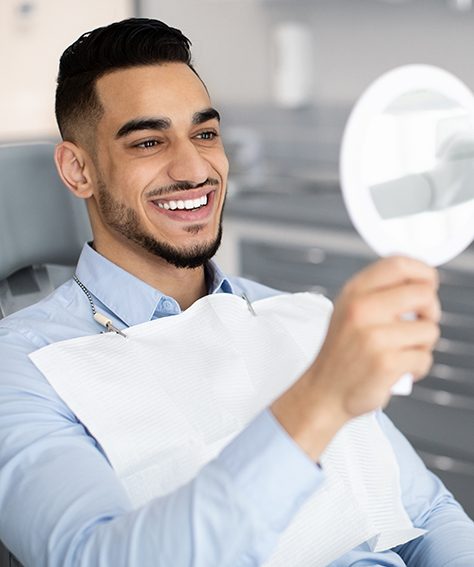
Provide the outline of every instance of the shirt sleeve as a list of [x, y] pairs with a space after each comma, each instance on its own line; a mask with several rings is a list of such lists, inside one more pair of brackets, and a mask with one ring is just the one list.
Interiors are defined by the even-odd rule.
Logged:
[[261, 564], [274, 548], [279, 536], [305, 501], [310, 497], [323, 481], [323, 473], [288, 436], [269, 411], [264, 411], [189, 483], [169, 495], [156, 499], [136, 510], [132, 509], [124, 489], [100, 448], [27, 357], [34, 347], [26, 337], [12, 330], [0, 328], [0, 538], [26, 567], [111, 566], [206, 566], [235, 567]]
[[400, 469], [400, 478], [403, 502], [414, 526], [428, 530], [427, 534], [395, 549], [409, 567], [472, 567], [474, 563], [474, 524], [451, 494], [439, 479], [427, 469], [410, 444], [385, 414], [379, 413], [379, 422], [391, 443], [396, 455]]

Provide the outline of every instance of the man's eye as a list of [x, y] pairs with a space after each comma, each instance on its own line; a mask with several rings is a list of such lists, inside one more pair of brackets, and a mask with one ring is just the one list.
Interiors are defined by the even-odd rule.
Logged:
[[134, 145], [134, 147], [145, 149], [150, 149], [155, 147], [161, 143], [157, 140], [146, 140], [144, 141]]
[[208, 141], [215, 139], [218, 135], [216, 132], [212, 131], [204, 131], [206, 132], [202, 132], [197, 135], [197, 138]]

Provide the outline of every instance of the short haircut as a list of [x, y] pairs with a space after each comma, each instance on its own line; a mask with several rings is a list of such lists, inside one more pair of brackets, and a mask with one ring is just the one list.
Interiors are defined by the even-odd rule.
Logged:
[[191, 60], [190, 40], [184, 36], [180, 30], [173, 28], [158, 20], [142, 18], [131, 18], [85, 33], [64, 51], [61, 57], [57, 82], [55, 109], [57, 121], [62, 138], [73, 142], [77, 141], [85, 129], [92, 130], [104, 112], [96, 91], [96, 83], [99, 78], [112, 71], [138, 66], [176, 62], [186, 63], [195, 73]]

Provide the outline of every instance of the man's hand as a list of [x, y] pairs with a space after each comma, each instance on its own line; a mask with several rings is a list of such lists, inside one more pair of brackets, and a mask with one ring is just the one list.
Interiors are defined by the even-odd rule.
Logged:
[[[437, 295], [438, 279], [436, 270], [418, 261], [401, 256], [380, 260], [359, 273], [346, 284], [336, 302], [326, 339], [315, 361], [301, 378], [271, 406], [273, 413], [287, 431], [313, 459], [317, 459], [326, 446], [342, 425], [352, 418], [384, 406], [388, 403], [392, 387], [404, 373], [410, 372], [416, 380], [421, 379], [432, 365], [432, 350], [439, 337], [440, 306]], [[417, 316], [409, 320], [403, 316], [412, 312]]]

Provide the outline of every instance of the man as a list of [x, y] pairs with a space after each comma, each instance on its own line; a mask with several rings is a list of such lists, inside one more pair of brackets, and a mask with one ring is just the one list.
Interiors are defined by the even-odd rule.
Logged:
[[[69, 281], [47, 299], [0, 322], [1, 389], [0, 452], [1, 538], [24, 565], [228, 566], [261, 565], [269, 559], [281, 536], [307, 498], [325, 488], [324, 454], [338, 433], [354, 419], [387, 404], [392, 386], [407, 370], [419, 380], [431, 366], [431, 351], [437, 339], [440, 311], [435, 270], [406, 257], [383, 260], [355, 276], [341, 291], [320, 353], [292, 384], [233, 438], [218, 456], [179, 489], [134, 508], [108, 460], [109, 455], [27, 357], [31, 352], [58, 341], [99, 334], [101, 328], [90, 309], [104, 315], [101, 321], [126, 334], [129, 326], [180, 314], [207, 296], [245, 295], [251, 305], [266, 297], [279, 298], [278, 292], [242, 279], [226, 277], [211, 260], [219, 245], [228, 166], [219, 132], [219, 114], [212, 106], [207, 90], [190, 63], [189, 42], [179, 31], [153, 20], [132, 19], [85, 34], [62, 54], [55, 107], [63, 141], [57, 146], [56, 161], [62, 180], [76, 196], [86, 200], [95, 239], [85, 245], [76, 271], [77, 279]], [[413, 525], [428, 532], [391, 550], [376, 552], [365, 542], [334, 561], [332, 565], [474, 565], [474, 526], [440, 482], [425, 468], [401, 435], [379, 411], [376, 417], [393, 450], [399, 467], [401, 499]], [[180, 334], [176, 360], [177, 371], [184, 364], [189, 336]], [[415, 321], [402, 320], [407, 311], [419, 315]], [[325, 541], [315, 533], [314, 547], [323, 546]]]

